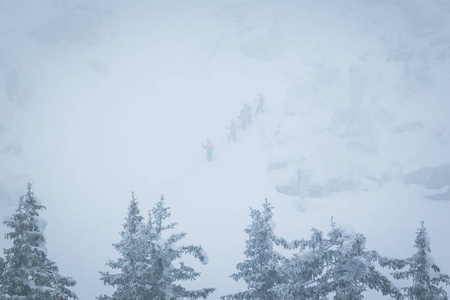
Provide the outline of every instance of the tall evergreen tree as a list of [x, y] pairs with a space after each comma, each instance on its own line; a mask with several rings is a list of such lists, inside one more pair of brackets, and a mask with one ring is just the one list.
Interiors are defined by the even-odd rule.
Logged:
[[271, 205], [266, 199], [263, 205], [263, 211], [251, 209], [251, 214], [252, 222], [245, 230], [249, 237], [246, 243], [246, 249], [244, 253], [247, 259], [237, 265], [238, 272], [230, 276], [236, 281], [243, 279], [247, 284], [248, 290], [243, 292], [223, 296], [222, 299], [254, 299], [269, 300], [279, 298], [271, 289], [282, 282], [282, 274], [277, 270], [284, 258], [284, 257], [274, 249], [274, 245], [282, 245], [287, 247], [287, 243], [283, 239], [279, 238], [274, 235], [274, 224], [272, 218], [273, 214]]
[[74, 286], [77, 282], [69, 277], [64, 277], [59, 274], [57, 264], [47, 258], [46, 240], [43, 233], [46, 225], [45, 221], [39, 218], [39, 211], [46, 208], [38, 202], [31, 190], [31, 184], [28, 184], [28, 192], [24, 195], [20, 197], [19, 205], [16, 211], [10, 219], [3, 223], [14, 231], [5, 234], [6, 238], [13, 240], [13, 247], [3, 250], [5, 257], [4, 261], [0, 263], [1, 274], [0, 291], [0, 299], [53, 299], [57, 300], [68, 299], [77, 299], [76, 294], [70, 291], [68, 287]]
[[170, 217], [169, 208], [164, 206], [163, 196], [149, 214], [148, 224], [144, 224], [143, 219], [140, 215], [136, 200], [133, 195], [129, 208], [123, 232], [121, 233], [122, 239], [118, 244], [114, 244], [115, 249], [123, 256], [116, 261], [110, 261], [106, 264], [114, 269], [120, 270], [119, 273], [112, 274], [108, 272], [101, 272], [101, 279], [106, 284], [117, 288], [111, 297], [103, 295], [97, 298], [101, 300], [111, 299], [116, 300], [123, 300], [127, 299], [140, 300], [148, 299], [157, 300], [192, 299], [205, 298], [216, 289], [211, 288], [191, 291], [187, 290], [176, 282], [184, 280], [195, 280], [200, 274], [180, 261], [180, 267], [176, 268], [172, 263], [184, 254], [191, 254], [205, 264], [209, 261], [207, 255], [200, 246], [177, 246], [177, 242], [186, 236], [186, 233], [172, 234], [166, 239], [163, 232], [175, 228], [175, 223], [164, 224], [165, 220]]
[[146, 299], [163, 300], [188, 299], [194, 299], [205, 298], [215, 290], [215, 288], [205, 288], [198, 290], [188, 290], [176, 282], [188, 280], [195, 280], [200, 274], [190, 267], [181, 262], [178, 268], [173, 265], [174, 261], [179, 259], [185, 254], [190, 254], [201, 261], [204, 265], [208, 263], [208, 256], [203, 250], [201, 246], [190, 245], [186, 246], [177, 245], [177, 242], [185, 237], [187, 233], [174, 233], [167, 236], [164, 235], [165, 231], [174, 229], [177, 223], [171, 223], [165, 224], [165, 222], [170, 216], [169, 207], [164, 206], [164, 197], [162, 196], [156, 205], [149, 213], [149, 217], [147, 225], [144, 231], [144, 237], [146, 241], [146, 258], [147, 262], [145, 271], [145, 275], [147, 284], [150, 288]]
[[[2, 290], [3, 282], [3, 275], [2, 275], [4, 271], [5, 267], [5, 261], [1, 256], [0, 258], [0, 291]], [[2, 294], [0, 292], [0, 299], [2, 298]]]
[[426, 300], [430, 299], [443, 300], [447, 300], [448, 296], [445, 290], [439, 285], [441, 284], [450, 285], [450, 279], [449, 275], [440, 273], [440, 269], [435, 263], [431, 254], [430, 239], [423, 222], [421, 222], [421, 226], [417, 231], [414, 247], [418, 250], [413, 256], [404, 260], [396, 259], [384, 259], [384, 264], [394, 269], [402, 269], [407, 266], [410, 269], [406, 271], [396, 271], [392, 274], [395, 279], [412, 279], [413, 285], [409, 287], [404, 287], [403, 290], [406, 298], [412, 300]]
[[383, 295], [390, 295], [396, 298], [401, 298], [401, 293], [391, 282], [376, 269], [374, 264], [378, 257], [377, 252], [365, 250], [365, 237], [361, 234], [354, 234], [332, 223], [332, 228], [328, 234], [328, 238], [324, 237], [322, 232], [314, 229], [311, 240], [298, 242], [301, 251], [280, 268], [287, 278], [286, 282], [277, 286], [273, 289], [281, 299], [327, 299], [328, 295], [334, 293], [334, 300], [359, 300], [364, 298], [362, 294], [368, 289], [381, 291]]
[[121, 233], [121, 242], [112, 245], [122, 256], [115, 261], [109, 260], [106, 265], [120, 272], [112, 274], [109, 272], [101, 272], [101, 280], [103, 280], [105, 285], [110, 285], [116, 288], [111, 297], [103, 295], [97, 299], [106, 299], [125, 300], [129, 299], [142, 300], [147, 299], [145, 292], [147, 289], [143, 274], [145, 266], [145, 243], [142, 237], [141, 231], [143, 226], [143, 218], [138, 207], [138, 202], [132, 192], [132, 198], [128, 210], [128, 214], [123, 225], [124, 229]]
[[286, 259], [278, 271], [283, 274], [286, 278], [285, 282], [275, 286], [272, 290], [278, 295], [280, 299], [313, 299], [318, 300], [323, 299], [327, 299], [328, 291], [319, 288], [319, 282], [321, 275], [325, 272], [327, 264], [329, 245], [321, 231], [313, 228], [311, 239], [307, 240], [296, 241], [295, 248], [299, 248], [299, 253], [295, 253], [291, 259]]
[[390, 295], [397, 299], [401, 299], [401, 293], [389, 279], [383, 275], [376, 269], [374, 263], [378, 260], [378, 255], [376, 251], [369, 251], [365, 250], [366, 238], [361, 234], [353, 234], [332, 223], [332, 229], [328, 234], [329, 238], [328, 242], [329, 244], [326, 261], [327, 265], [325, 273], [321, 277], [319, 281], [320, 288], [327, 292], [335, 292], [334, 300], [360, 300], [364, 298], [362, 293], [369, 289], [379, 291], [384, 295]]

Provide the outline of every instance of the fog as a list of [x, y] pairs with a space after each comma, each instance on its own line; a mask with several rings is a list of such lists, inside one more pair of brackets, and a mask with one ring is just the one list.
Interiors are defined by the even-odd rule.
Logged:
[[[415, 231], [423, 219], [431, 237], [432, 254], [443, 272], [450, 273], [448, 246], [450, 195], [450, 100], [450, 4], [446, 1], [324, 1], [171, 1], [16, 1], [0, 0], [0, 217], [4, 220], [12, 214], [28, 182], [47, 209], [42, 215], [48, 224], [45, 232], [49, 257], [57, 263], [62, 274], [73, 277], [78, 283], [73, 289], [82, 300], [113, 292], [99, 280], [99, 271], [109, 270], [105, 263], [118, 255], [110, 244], [118, 242], [133, 190], [144, 216], [163, 193], [179, 231], [187, 232], [187, 243], [201, 244], [209, 254], [210, 264], [191, 263], [203, 274], [197, 281], [185, 284], [191, 287], [218, 287], [209, 300], [244, 289], [246, 284], [229, 279], [244, 256], [246, 234], [242, 231], [249, 223], [249, 207], [259, 208], [265, 197], [273, 204], [277, 234], [290, 239], [308, 237], [311, 227], [327, 230], [331, 216], [367, 236], [367, 247], [388, 256], [405, 258], [413, 255]], [[236, 142], [227, 143], [227, 127], [232, 119], [239, 123], [238, 114], [246, 102], [255, 110], [258, 91], [266, 97], [265, 112], [255, 117], [247, 130], [238, 130]], [[216, 145], [212, 162], [208, 162], [201, 146], [208, 138]], [[367, 293], [366, 299], [380, 299], [378, 293]], [[0, 247], [7, 248], [11, 241], [1, 238]], [[1, 225], [2, 235], [10, 229]]]

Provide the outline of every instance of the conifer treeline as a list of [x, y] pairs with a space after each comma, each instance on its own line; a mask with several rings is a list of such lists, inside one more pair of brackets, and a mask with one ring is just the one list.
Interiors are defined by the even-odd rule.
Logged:
[[[389, 298], [414, 300], [449, 299], [442, 285], [450, 285], [450, 277], [441, 272], [431, 256], [430, 239], [423, 222], [418, 229], [415, 241], [416, 253], [405, 259], [394, 259], [381, 256], [375, 251], [365, 249], [366, 238], [362, 234], [353, 232], [333, 222], [327, 235], [313, 227], [310, 239], [295, 240], [290, 242], [274, 234], [272, 205], [266, 200], [262, 210], [251, 209], [251, 224], [244, 230], [248, 235], [244, 252], [246, 259], [237, 265], [237, 272], [230, 276], [235, 280], [245, 280], [248, 290], [220, 297], [224, 300], [252, 299], [256, 300], [301, 299], [321, 300], [331, 298], [337, 300], [359, 300], [364, 298], [363, 293], [368, 290], [375, 290]], [[176, 267], [172, 264], [186, 254], [192, 255], [204, 264], [208, 264], [208, 256], [201, 246], [189, 245], [178, 245], [187, 233], [166, 233], [175, 228], [176, 223], [167, 223], [170, 213], [162, 197], [149, 213], [147, 221], [141, 216], [136, 198], [133, 193], [119, 242], [112, 245], [121, 255], [115, 262], [111, 260], [106, 263], [114, 272], [100, 272], [100, 278], [105, 284], [113, 287], [114, 291], [111, 296], [99, 295], [98, 300], [145, 300], [204, 299], [214, 292], [215, 288], [205, 288], [198, 290], [187, 290], [179, 282], [186, 280], [194, 280], [201, 274], [182, 262]], [[71, 278], [60, 275], [56, 264], [47, 257], [44, 234], [45, 221], [39, 218], [39, 211], [46, 209], [36, 199], [29, 184], [27, 193], [20, 198], [18, 207], [12, 217], [3, 223], [13, 230], [4, 236], [13, 241], [13, 246], [3, 250], [4, 258], [0, 257], [0, 300], [52, 299], [57, 300], [78, 299], [77, 295], [69, 289], [77, 283]], [[288, 258], [277, 251], [277, 247], [290, 250], [292, 255]], [[409, 279], [410, 286], [398, 287], [398, 279]], [[388, 278], [380, 272], [381, 267], [390, 269], [392, 277]]]
[[[326, 234], [313, 228], [310, 239], [305, 239], [288, 242], [274, 234], [272, 216], [272, 207], [266, 200], [263, 204], [263, 211], [251, 210], [252, 222], [245, 230], [249, 237], [246, 242], [245, 261], [237, 265], [238, 272], [231, 276], [236, 280], [244, 280], [247, 284], [247, 290], [242, 292], [220, 297], [224, 300], [259, 299], [278, 299], [293, 300], [304, 299], [319, 300], [331, 298], [337, 300], [359, 300], [364, 298], [363, 293], [369, 289], [378, 291], [395, 299], [423, 300], [434, 299], [449, 299], [441, 284], [450, 285], [450, 277], [440, 272], [431, 255], [430, 239], [422, 221], [415, 242], [416, 253], [412, 257], [405, 259], [393, 259], [381, 256], [375, 251], [370, 251], [365, 248], [366, 239], [361, 233], [354, 233], [332, 222], [330, 231]], [[394, 270], [391, 274], [394, 279], [412, 279], [412, 285], [400, 288], [377, 269], [377, 265]], [[295, 252], [291, 258], [286, 258], [275, 250], [276, 245]]]

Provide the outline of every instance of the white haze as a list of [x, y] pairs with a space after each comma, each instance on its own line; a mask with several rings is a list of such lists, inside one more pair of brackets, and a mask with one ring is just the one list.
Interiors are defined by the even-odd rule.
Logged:
[[[211, 259], [207, 266], [191, 262], [203, 275], [186, 287], [218, 287], [210, 299], [244, 289], [246, 284], [230, 279], [236, 264], [244, 259], [244, 229], [249, 222], [249, 207], [259, 208], [266, 196], [275, 208], [276, 233], [288, 239], [307, 238], [312, 227], [327, 231], [331, 216], [336, 222], [349, 224], [367, 237], [367, 247], [387, 256], [405, 258], [412, 255], [416, 228], [423, 219], [431, 237], [432, 254], [443, 272], [450, 273], [448, 233], [450, 229], [450, 202], [431, 200], [427, 197], [447, 192], [450, 182], [434, 189], [418, 184], [406, 184], [404, 175], [422, 168], [444, 166], [449, 163], [450, 143], [450, 2], [437, 0], [389, 1], [230, 1], [4, 1], [0, 2], [0, 216], [5, 220], [14, 210], [19, 196], [25, 192], [27, 182], [32, 182], [35, 194], [48, 209], [42, 215], [48, 224], [45, 232], [49, 257], [59, 265], [61, 274], [75, 278], [78, 283], [74, 290], [81, 299], [93, 299], [102, 293], [112, 293], [99, 279], [99, 271], [107, 270], [106, 261], [118, 257], [111, 244], [118, 241], [131, 195], [135, 191], [143, 216], [164, 193], [178, 231], [188, 232], [186, 243], [201, 244]], [[253, 106], [259, 91], [266, 96], [265, 114], [258, 117], [246, 132], [239, 132], [236, 143], [226, 144], [226, 127], [246, 102]], [[323, 186], [338, 181], [341, 189], [302, 199], [293, 192], [298, 168], [307, 173], [312, 186]], [[214, 161], [208, 163], [201, 145], [208, 137], [215, 145]], [[367, 293], [366, 299], [380, 299], [379, 293]], [[0, 248], [8, 247], [11, 242], [1, 238]], [[0, 226], [1, 234], [9, 229]]]

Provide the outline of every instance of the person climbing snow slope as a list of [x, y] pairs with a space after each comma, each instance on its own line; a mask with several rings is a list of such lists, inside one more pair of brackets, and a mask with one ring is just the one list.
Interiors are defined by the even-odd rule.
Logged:
[[257, 104], [255, 115], [256, 117], [258, 114], [259, 113], [264, 113], [264, 106], [265, 98], [263, 94], [259, 92], [258, 95], [258, 99], [255, 100], [255, 101]]
[[227, 143], [230, 143], [232, 141], [236, 141], [236, 131], [238, 127], [234, 120], [231, 120], [230, 125], [227, 127], [225, 127], [229, 130], [229, 134], [228, 138]]
[[252, 119], [252, 108], [246, 102], [244, 106], [241, 110], [240, 113], [239, 118], [241, 121], [241, 130], [246, 130], [248, 125], [251, 123]]
[[212, 155], [214, 150], [214, 146], [210, 140], [208, 138], [207, 141], [206, 145], [202, 144], [202, 148], [206, 150], [206, 152], [207, 160], [210, 161], [212, 160]]

